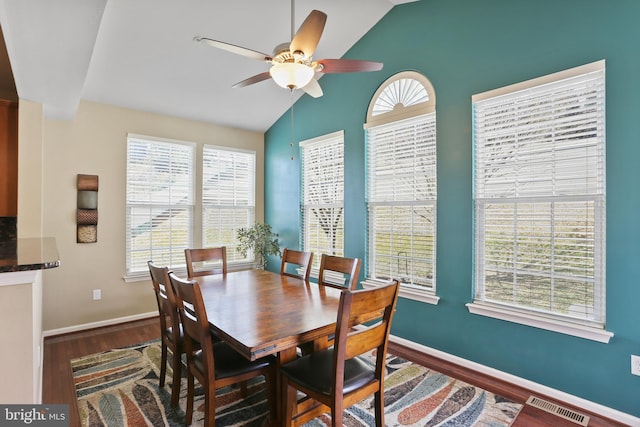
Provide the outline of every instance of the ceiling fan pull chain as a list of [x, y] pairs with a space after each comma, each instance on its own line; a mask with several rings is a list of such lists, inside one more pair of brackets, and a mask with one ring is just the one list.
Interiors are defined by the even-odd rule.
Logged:
[[290, 154], [292, 162], [294, 159], [294, 110], [293, 91], [291, 91], [290, 96], [291, 108], [290, 106], [291, 114], [291, 118], [290, 127], [291, 125], [290, 134]]

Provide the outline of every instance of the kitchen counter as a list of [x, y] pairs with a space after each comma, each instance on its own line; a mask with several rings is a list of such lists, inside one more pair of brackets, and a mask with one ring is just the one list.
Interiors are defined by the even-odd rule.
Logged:
[[0, 235], [0, 289], [0, 322], [8, 327], [3, 328], [0, 337], [3, 343], [10, 343], [10, 351], [0, 351], [0, 377], [4, 383], [11, 386], [0, 387], [0, 402], [10, 404], [41, 403], [43, 332], [42, 320], [43, 314], [43, 270], [60, 266], [59, 257], [55, 238], [16, 238], [11, 231]]
[[47, 269], [58, 267], [60, 263], [55, 237], [46, 237], [44, 238], [20, 238], [12, 240], [0, 241], [0, 273], [24, 271]]

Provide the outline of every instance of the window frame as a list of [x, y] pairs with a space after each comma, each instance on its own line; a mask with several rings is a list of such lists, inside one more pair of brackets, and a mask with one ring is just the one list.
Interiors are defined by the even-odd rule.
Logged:
[[[606, 294], [606, 231], [606, 177], [605, 164], [606, 138], [604, 122], [605, 118], [605, 62], [603, 60], [500, 88], [472, 96], [474, 157], [474, 301], [467, 304], [468, 312], [606, 343], [614, 334], [606, 330], [605, 300]], [[526, 204], [540, 206], [548, 203], [551, 209], [557, 203], [579, 202], [590, 203], [594, 199], [594, 267], [594, 310], [600, 310], [601, 318], [591, 319], [585, 314], [583, 319], [556, 311], [537, 309], [531, 305], [514, 304], [493, 300], [487, 297], [483, 285], [485, 248], [484, 244], [485, 228], [479, 222], [484, 216], [484, 205], [513, 204], [514, 208]], [[518, 121], [524, 114], [518, 115], [514, 107], [507, 107], [507, 103], [521, 96], [526, 105], [533, 105], [536, 99], [558, 93], [558, 88], [571, 80], [578, 81], [594, 73], [601, 87], [594, 92], [602, 98], [596, 109], [596, 150], [601, 167], [597, 184], [600, 195], [587, 192], [576, 195], [567, 196], [560, 191], [534, 188], [532, 184], [522, 190], [509, 186], [505, 189], [494, 187], [492, 192], [484, 193], [487, 181], [477, 174], [483, 170], [483, 166], [478, 164], [477, 144], [484, 135], [476, 117], [478, 108], [484, 103], [495, 103], [511, 110]], [[538, 126], [551, 135], [557, 119], [537, 119], [545, 125]], [[552, 227], [559, 214], [550, 210], [549, 219]], [[548, 143], [555, 147], [564, 139], [553, 137]], [[540, 164], [556, 166], [561, 164], [554, 158]], [[513, 271], [514, 277], [529, 272], [518, 267]], [[570, 117], [572, 113], [568, 107], [561, 107], [566, 117]], [[578, 98], [577, 89], [571, 89], [571, 99]], [[519, 232], [514, 231], [514, 245], [518, 242]], [[550, 266], [557, 256], [551, 251]], [[504, 175], [515, 181], [513, 173]], [[504, 124], [507, 134], [510, 124]], [[555, 230], [549, 238], [553, 242]], [[535, 140], [525, 147], [531, 147]], [[552, 275], [557, 273], [547, 272]]]
[[[189, 212], [187, 230], [188, 246], [191, 246], [193, 241], [194, 219], [196, 204], [195, 186], [196, 178], [195, 174], [196, 156], [196, 144], [189, 142], [129, 133], [127, 136], [127, 157], [125, 187], [126, 222], [125, 241], [126, 245], [125, 254], [125, 273], [124, 277], [125, 281], [136, 281], [148, 279], [148, 269], [145, 262], [144, 268], [137, 270], [132, 270], [131, 261], [132, 244], [131, 239], [131, 215], [130, 211], [135, 207], [147, 207], [150, 209], [161, 207], [186, 206]], [[132, 141], [138, 141], [151, 144], [180, 147], [187, 147], [190, 151], [190, 158], [189, 171], [190, 177], [189, 190], [190, 194], [189, 197], [191, 203], [175, 205], [170, 203], [144, 203], [144, 201], [138, 200], [130, 201], [129, 190], [130, 192], [130, 157], [130, 150]], [[184, 261], [184, 255], [182, 255], [182, 263], [172, 263], [171, 268], [181, 272], [183, 269], [186, 273], [186, 265]], [[153, 259], [153, 247], [149, 246], [150, 255], [149, 259]], [[180, 258], [180, 254], [175, 254], [176, 259]]]
[[[309, 251], [314, 252], [313, 262], [310, 277], [316, 279], [318, 278], [320, 261], [322, 253], [329, 253], [339, 256], [344, 256], [344, 153], [344, 131], [340, 130], [332, 133], [305, 140], [299, 142], [300, 154], [301, 181], [300, 190], [300, 212], [302, 228], [300, 236], [301, 246], [304, 251]], [[308, 203], [307, 190], [308, 181], [307, 176], [308, 167], [305, 167], [305, 163], [311, 150], [316, 149], [326, 148], [327, 145], [336, 145], [331, 149], [338, 149], [341, 159], [341, 164], [337, 165], [333, 172], [341, 172], [341, 176], [337, 181], [342, 183], [337, 199], [330, 199], [328, 203], [316, 204]], [[309, 216], [305, 213], [313, 206], [318, 206], [326, 208], [341, 209], [341, 217], [340, 222], [341, 226], [335, 234], [341, 234], [341, 240], [336, 242], [335, 246], [326, 251], [322, 248], [311, 245], [309, 236], [310, 230], [307, 229], [307, 220]], [[338, 283], [341, 279], [337, 277], [335, 279]], [[334, 183], [328, 185], [336, 185], [336, 181]], [[314, 152], [314, 156], [318, 157]]]
[[[213, 207], [217, 206], [223, 210], [229, 210], [246, 209], [248, 221], [240, 226], [236, 223], [232, 228], [237, 231], [238, 228], [248, 228], [255, 224], [256, 212], [255, 199], [256, 201], [256, 151], [236, 148], [205, 144], [202, 149], [202, 177], [200, 185], [201, 195], [200, 203], [202, 214], [201, 231], [202, 247], [215, 246], [227, 246], [227, 263], [230, 269], [232, 270], [238, 267], [245, 267], [254, 264], [254, 255], [251, 251], [246, 258], [235, 259], [237, 243], [237, 238], [231, 244], [227, 241], [209, 241], [207, 238], [208, 223], [207, 218], [207, 207]], [[227, 198], [226, 203], [222, 203], [217, 205], [207, 202], [205, 183], [206, 171], [205, 163], [208, 150], [217, 154], [230, 153], [236, 161], [236, 155], [241, 157], [248, 156], [251, 160], [252, 165], [248, 165], [247, 172], [247, 188], [233, 184], [234, 193], [233, 198]], [[240, 199], [246, 199], [246, 204], [239, 203], [236, 195], [236, 190], [246, 191], [246, 194], [242, 194]], [[242, 257], [238, 252], [237, 256]]]
[[[373, 200], [373, 182], [371, 175], [376, 172], [370, 169], [373, 162], [371, 144], [369, 137], [373, 130], [387, 130], [392, 129], [399, 132], [418, 127], [417, 122], [425, 120], [424, 125], [433, 127], [433, 135], [427, 135], [425, 142], [433, 143], [434, 158], [437, 143], [436, 122], [436, 97], [434, 88], [425, 76], [415, 71], [405, 71], [396, 74], [384, 81], [374, 94], [370, 102], [367, 115], [367, 121], [364, 125], [366, 136], [366, 142], [367, 222], [367, 251], [365, 269], [367, 277], [361, 284], [365, 288], [377, 286], [386, 283], [389, 279], [374, 278], [371, 272], [377, 255], [372, 253], [375, 243], [372, 216], [372, 209], [384, 206], [403, 208], [410, 206], [431, 206], [433, 211], [432, 226], [432, 287], [427, 287], [410, 283], [401, 283], [399, 293], [401, 297], [437, 305], [440, 299], [436, 294], [437, 195], [437, 157], [433, 161], [434, 175], [423, 179], [433, 180], [433, 192], [419, 200], [415, 200], [415, 193], [409, 196], [403, 193], [400, 198], [394, 197], [394, 200]], [[378, 180], [376, 184], [384, 185], [386, 181]], [[416, 135], [412, 134], [409, 139]]]

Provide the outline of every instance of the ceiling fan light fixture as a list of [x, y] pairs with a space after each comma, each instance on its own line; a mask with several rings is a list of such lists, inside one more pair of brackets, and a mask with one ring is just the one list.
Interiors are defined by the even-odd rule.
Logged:
[[286, 62], [284, 63], [278, 63], [273, 65], [270, 69], [270, 74], [274, 81], [280, 86], [284, 88], [288, 88], [292, 90], [297, 88], [301, 88], [305, 86], [310, 82], [314, 75], [314, 69], [304, 64], [292, 62]]

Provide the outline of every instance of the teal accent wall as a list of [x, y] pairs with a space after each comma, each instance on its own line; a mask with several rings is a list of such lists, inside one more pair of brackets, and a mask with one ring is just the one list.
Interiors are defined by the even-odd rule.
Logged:
[[[638, 0], [424, 0], [395, 7], [343, 57], [384, 61], [382, 72], [326, 75], [319, 80], [325, 95], [317, 100], [305, 95], [295, 105], [295, 159], [290, 160], [290, 116], [287, 112], [265, 133], [265, 219], [279, 233], [283, 246], [299, 247], [300, 171], [298, 141], [343, 129], [345, 133], [345, 255], [364, 259], [366, 232], [364, 124], [370, 99], [383, 80], [403, 70], [416, 70], [429, 78], [437, 95], [438, 206], [437, 219], [437, 294], [441, 299], [437, 306], [400, 298], [392, 330], [393, 334], [609, 407], [636, 416], [640, 416], [640, 377], [630, 374], [630, 355], [640, 353], [640, 4]], [[595, 61], [606, 59], [607, 135], [607, 329], [616, 335], [606, 344], [471, 314], [464, 305], [472, 300], [472, 170], [471, 95]], [[272, 258], [269, 268], [277, 270], [278, 260]]]

